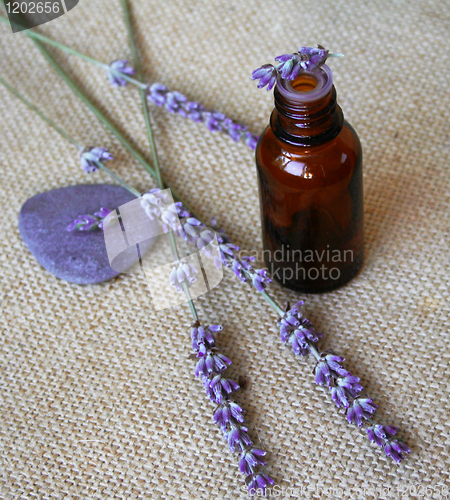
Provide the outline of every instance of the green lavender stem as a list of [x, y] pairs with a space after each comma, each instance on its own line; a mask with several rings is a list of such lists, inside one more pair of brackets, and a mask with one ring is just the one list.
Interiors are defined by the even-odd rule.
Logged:
[[[145, 118], [146, 128], [151, 150], [156, 180], [159, 188], [164, 190], [165, 186], [162, 177], [153, 131], [150, 119], [150, 113], [147, 102], [145, 91], [140, 87], [140, 93], [144, 117]], [[133, 65], [136, 71], [136, 75], [139, 81], [142, 79], [142, 75], [139, 58], [137, 53], [137, 49], [133, 34], [130, 11], [127, 0], [121, 0], [123, 10], [133, 59]], [[188, 302], [194, 321], [198, 321], [199, 318], [187, 284], [183, 282], [182, 287], [185, 294], [188, 299]], [[173, 232], [169, 230], [169, 239], [174, 258], [178, 262], [180, 258], [176, 242]]]
[[71, 136], [64, 131], [58, 126], [48, 117], [43, 113], [29, 101], [13, 87], [0, 77], [0, 83], [2, 84], [12, 93], [31, 109], [35, 112], [52, 127], [63, 137], [70, 142], [81, 151], [82, 146], [77, 143]]
[[[22, 94], [0, 77], [0, 83], [3, 85], [33, 111], [42, 119], [48, 123], [53, 128], [63, 137], [72, 144], [81, 152], [84, 148], [72, 137], [66, 132], [58, 126], [55, 123], [33, 104], [25, 98]], [[97, 161], [95, 164], [98, 168], [104, 171], [136, 197], [140, 197], [141, 196], [139, 192], [128, 184], [116, 174], [113, 172], [101, 162]]]
[[[95, 59], [80, 52], [43, 35], [31, 30], [26, 30], [25, 34], [31, 38], [45, 43], [58, 48], [69, 54], [74, 55], [105, 70], [108, 70], [127, 81], [143, 89], [147, 88], [146, 84], [142, 83], [127, 75], [113, 69], [109, 65]], [[4, 16], [0, 15], [0, 22], [9, 25], [10, 23], [8, 19]]]

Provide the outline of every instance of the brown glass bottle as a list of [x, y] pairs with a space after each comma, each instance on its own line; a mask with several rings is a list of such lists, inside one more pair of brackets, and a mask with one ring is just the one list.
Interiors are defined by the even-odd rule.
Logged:
[[259, 140], [256, 150], [256, 162], [258, 174], [263, 238], [264, 258], [271, 276], [284, 286], [297, 291], [309, 293], [319, 293], [338, 288], [353, 278], [362, 266], [363, 258], [363, 210], [362, 155], [361, 145], [355, 130], [344, 120], [342, 111], [337, 102], [330, 69], [325, 65], [319, 69], [301, 74], [292, 82], [279, 79], [274, 92], [275, 106], [270, 119], [270, 123]]

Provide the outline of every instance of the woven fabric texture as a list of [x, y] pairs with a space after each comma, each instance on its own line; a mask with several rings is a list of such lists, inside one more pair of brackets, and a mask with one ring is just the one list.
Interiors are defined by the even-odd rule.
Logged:
[[[320, 345], [345, 357], [345, 366], [358, 377], [378, 406], [377, 419], [400, 428], [399, 435], [413, 452], [397, 466], [357, 428], [348, 424], [325, 390], [313, 384], [313, 359], [296, 359], [278, 338], [276, 316], [258, 294], [227, 272], [219, 287], [196, 301], [203, 321], [224, 324], [219, 347], [233, 360], [230, 376], [246, 375], [249, 386], [237, 395], [256, 445], [267, 450], [267, 472], [277, 481], [279, 498], [425, 498], [433, 498], [450, 486], [449, 430], [450, 224], [450, 100], [449, 5], [447, 1], [326, 0], [244, 1], [133, 0], [133, 12], [146, 81], [162, 83], [247, 125], [257, 135], [266, 126], [273, 104], [273, 94], [259, 90], [250, 79], [251, 70], [302, 45], [320, 44], [347, 57], [330, 61], [341, 107], [363, 141], [366, 256], [363, 271], [346, 287], [323, 295], [301, 297], [274, 284], [269, 288], [280, 303], [305, 298], [305, 313], [325, 336]], [[0, 499], [32, 499], [231, 499], [246, 498], [243, 477], [212, 419], [213, 407], [193, 373], [195, 361], [189, 359], [191, 318], [187, 306], [155, 312], [143, 277], [125, 274], [95, 287], [64, 283], [40, 267], [21, 240], [16, 222], [21, 205], [31, 196], [50, 189], [78, 183], [113, 182], [103, 173], [83, 174], [76, 151], [0, 85], [0, 136], [2, 223], [1, 254]], [[245, 146], [158, 107], [151, 109], [165, 178], [207, 220], [214, 215], [233, 240], [247, 250], [261, 250], [259, 210], [253, 153]], [[116, 155], [108, 165], [141, 192], [156, 186], [154, 181], [67, 87], [24, 34], [12, 34], [8, 26], [0, 25], [1, 74], [81, 143], [106, 147]], [[119, 0], [83, 0], [69, 13], [37, 30], [106, 63], [131, 56]], [[125, 134], [150, 159], [138, 92], [135, 87], [111, 88], [100, 68], [51, 48], [60, 63]]]

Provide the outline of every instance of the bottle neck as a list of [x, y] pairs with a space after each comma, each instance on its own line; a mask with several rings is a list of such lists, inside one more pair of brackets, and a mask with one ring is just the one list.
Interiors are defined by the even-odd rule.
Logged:
[[325, 65], [313, 71], [302, 72], [294, 81], [279, 80], [274, 90], [275, 108], [271, 114], [270, 125], [276, 137], [281, 140], [290, 144], [304, 146], [313, 146], [323, 144], [331, 140], [339, 134], [343, 125], [343, 113], [336, 99], [336, 91], [332, 82], [332, 74], [330, 69]]

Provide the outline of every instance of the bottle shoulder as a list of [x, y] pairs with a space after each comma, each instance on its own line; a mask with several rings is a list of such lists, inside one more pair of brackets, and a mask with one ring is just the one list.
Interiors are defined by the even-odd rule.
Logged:
[[273, 178], [286, 185], [304, 185], [310, 188], [321, 185], [335, 182], [352, 174], [355, 168], [361, 167], [362, 153], [361, 144], [355, 129], [345, 120], [342, 129], [334, 139], [324, 144], [316, 146], [303, 146], [293, 145], [280, 140], [275, 136], [270, 126], [265, 129], [258, 144], [256, 151], [256, 161], [259, 172]]

